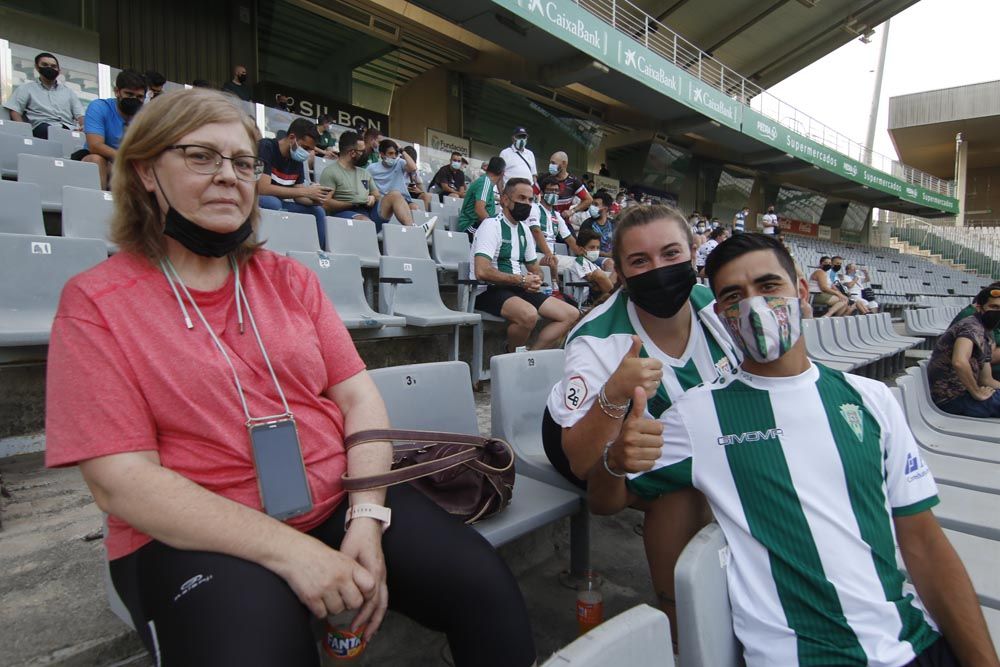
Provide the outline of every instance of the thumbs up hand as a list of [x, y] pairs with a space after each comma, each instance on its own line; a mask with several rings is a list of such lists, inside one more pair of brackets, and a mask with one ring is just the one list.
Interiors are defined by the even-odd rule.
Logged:
[[632, 409], [625, 421], [618, 437], [608, 451], [608, 464], [612, 471], [634, 473], [650, 470], [660, 455], [662, 443], [663, 424], [656, 420], [650, 419], [645, 416], [647, 402], [646, 391], [641, 387], [635, 387], [632, 397]]
[[662, 362], [648, 357], [644, 358], [639, 357], [642, 346], [642, 342], [638, 335], [632, 335], [632, 346], [625, 355], [617, 368], [605, 385], [605, 394], [609, 401], [618, 404], [623, 404], [631, 398], [635, 388], [640, 387], [645, 390], [645, 399], [655, 394], [662, 378]]

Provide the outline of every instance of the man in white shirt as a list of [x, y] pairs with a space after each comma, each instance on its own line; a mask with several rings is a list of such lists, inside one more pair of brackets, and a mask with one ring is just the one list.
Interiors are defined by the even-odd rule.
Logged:
[[774, 235], [779, 231], [778, 226], [778, 218], [775, 212], [774, 206], [770, 205], [767, 210], [767, 212], [762, 218], [762, 233], [769, 235]]
[[33, 135], [37, 138], [47, 139], [49, 126], [78, 130], [83, 129], [84, 119], [84, 108], [74, 91], [65, 84], [57, 81], [61, 71], [58, 59], [50, 53], [44, 52], [35, 55], [35, 68], [39, 75], [37, 80], [27, 82], [19, 86], [3, 105], [9, 112], [12, 120], [31, 123]]
[[514, 130], [512, 136], [512, 144], [506, 148], [499, 155], [505, 160], [506, 166], [503, 176], [503, 184], [512, 178], [525, 178], [533, 185], [533, 189], [537, 191], [537, 170], [535, 157], [532, 151], [527, 148], [528, 133], [525, 127], [518, 126]]

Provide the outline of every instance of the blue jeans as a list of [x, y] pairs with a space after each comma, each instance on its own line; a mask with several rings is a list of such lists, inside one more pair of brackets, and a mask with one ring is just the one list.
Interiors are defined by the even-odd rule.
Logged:
[[942, 410], [948, 413], [961, 416], [980, 418], [1000, 417], [1000, 389], [992, 394], [986, 401], [979, 401], [972, 397], [967, 391], [958, 397], [937, 406]]
[[263, 209], [274, 210], [282, 210], [287, 212], [311, 214], [315, 217], [316, 221], [319, 246], [322, 250], [327, 250], [326, 239], [326, 214], [324, 208], [319, 205], [303, 205], [293, 201], [282, 200], [274, 196], [259, 196], [259, 207]]

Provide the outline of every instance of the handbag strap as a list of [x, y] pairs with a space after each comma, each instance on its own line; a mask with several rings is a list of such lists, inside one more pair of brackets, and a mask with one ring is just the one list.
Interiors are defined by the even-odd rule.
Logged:
[[378, 441], [398, 441], [423, 442], [445, 444], [460, 444], [484, 447], [490, 440], [481, 436], [457, 433], [394, 429], [371, 429], [357, 432], [348, 436], [344, 442], [345, 452], [358, 445]]

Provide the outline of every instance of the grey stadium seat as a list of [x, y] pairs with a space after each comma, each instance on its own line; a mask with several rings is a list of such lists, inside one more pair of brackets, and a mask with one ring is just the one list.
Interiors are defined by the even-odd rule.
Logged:
[[68, 130], [64, 128], [50, 126], [48, 133], [48, 140], [58, 142], [63, 145], [63, 155], [68, 158], [76, 151], [85, 147], [86, 143], [85, 133], [81, 132]]
[[951, 414], [943, 411], [933, 402], [927, 378], [927, 361], [921, 361], [918, 366], [907, 368], [907, 376], [913, 378], [913, 386], [922, 390], [915, 393], [921, 406], [921, 413], [928, 424], [934, 429], [941, 432], [974, 439], [1000, 443], [1000, 418], [977, 418]]
[[379, 310], [384, 313], [401, 315], [406, 318], [407, 325], [421, 327], [471, 325], [479, 324], [482, 320], [478, 315], [448, 309], [441, 299], [438, 285], [436, 265], [430, 260], [392, 257], [382, 257], [380, 267]]
[[42, 212], [40, 188], [35, 184], [10, 181], [0, 181], [0, 233], [20, 234], [45, 235], [45, 231]]
[[41, 187], [42, 207], [44, 211], [61, 211], [62, 203], [63, 187], [67, 185], [100, 190], [99, 170], [96, 164], [72, 161], [66, 158], [54, 158], [22, 154], [18, 158], [18, 181], [36, 183]]
[[930, 408], [921, 398], [923, 391], [919, 379], [912, 376], [904, 376], [897, 379], [897, 385], [902, 391], [910, 428], [916, 438], [932, 450], [942, 454], [980, 461], [1000, 463], [1000, 442], [977, 439], [951, 432], [946, 432], [933, 428], [928, 421]]
[[858, 366], [857, 362], [848, 361], [841, 357], [836, 356], [826, 351], [822, 346], [819, 340], [818, 336], [816, 320], [810, 319], [804, 319], [802, 322], [802, 328], [803, 336], [806, 342], [806, 347], [807, 355], [813, 360], [833, 369], [848, 372], [852, 371]]
[[[479, 434], [475, 403], [469, 378], [470, 370], [465, 362], [440, 362], [375, 369], [370, 374], [382, 396], [393, 428]], [[473, 526], [495, 547], [506, 543], [537, 528], [576, 512], [581, 504], [578, 495], [517, 474], [512, 502], [509, 507], [495, 517], [477, 523]]]
[[605, 667], [609, 665], [674, 667], [674, 660], [669, 620], [664, 613], [645, 604], [640, 604], [608, 620], [556, 652], [544, 663], [542, 667]]
[[944, 532], [960, 557], [968, 572], [981, 605], [1000, 609], [1000, 568], [996, 567], [1000, 560], [1000, 542], [946, 528]]
[[458, 272], [460, 263], [469, 261], [471, 248], [468, 236], [465, 232], [457, 232], [435, 228], [433, 235], [432, 255], [434, 260], [442, 269]]
[[938, 488], [940, 504], [932, 509], [943, 527], [964, 533], [981, 537], [995, 541], [1000, 541], [1000, 495], [987, 493], [941, 484]]
[[330, 254], [318, 252], [289, 252], [288, 256], [306, 265], [318, 275], [324, 292], [334, 305], [338, 314], [348, 329], [377, 329], [386, 326], [405, 326], [405, 318], [377, 313], [369, 306], [365, 297], [360, 263], [357, 256]]
[[336, 161], [335, 159], [327, 159], [319, 157], [314, 157], [313, 168], [313, 182], [318, 183], [320, 182], [320, 178], [323, 171], [326, 167]]
[[675, 587], [677, 606], [677, 636], [684, 667], [736, 667], [743, 664], [742, 649], [733, 629], [726, 570], [729, 560], [729, 549], [721, 527], [716, 523], [711, 523], [700, 531], [684, 548], [675, 566]]
[[116, 246], [109, 241], [110, 225], [114, 209], [112, 192], [65, 186], [63, 192], [62, 235], [71, 238], [94, 238], [103, 240], [106, 244], [109, 252], [115, 252]]
[[37, 155], [55, 158], [63, 158], [63, 148], [60, 142], [44, 140], [0, 132], [0, 171], [3, 177], [10, 178], [17, 176], [18, 172], [18, 155], [23, 154]]
[[320, 250], [316, 226], [315, 216], [309, 214], [261, 209], [260, 227], [257, 234], [258, 239], [265, 242], [265, 247], [275, 252], [284, 253], [291, 251], [307, 252]]
[[420, 259], [431, 259], [428, 250], [426, 236], [424, 230], [418, 227], [393, 224], [387, 224], [382, 227], [384, 255], [390, 257], [400, 257]]
[[358, 220], [327, 217], [327, 242], [329, 251], [333, 253], [358, 256], [363, 268], [379, 268], [381, 255], [379, 248], [375, 223], [368, 220]]
[[108, 257], [103, 241], [96, 240], [9, 234], [0, 234], [0, 347], [47, 345], [62, 288], [71, 277], [99, 263]]
[[32, 128], [30, 123], [10, 120], [9, 118], [0, 118], [0, 134], [9, 134], [24, 137], [32, 137]]

